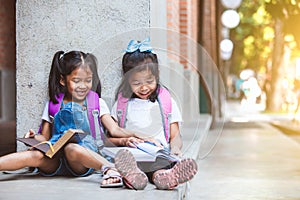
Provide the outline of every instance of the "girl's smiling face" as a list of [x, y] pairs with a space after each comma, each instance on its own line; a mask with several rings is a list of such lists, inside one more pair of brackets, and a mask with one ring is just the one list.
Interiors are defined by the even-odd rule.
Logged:
[[135, 72], [132, 73], [128, 81], [132, 91], [135, 95], [141, 99], [145, 99], [144, 100], [148, 99], [151, 94], [156, 90], [157, 84], [156, 78], [151, 72], [149, 69], [146, 69], [146, 70]]
[[67, 75], [65, 79], [62, 77], [60, 81], [61, 84], [67, 88], [67, 93], [65, 99], [65, 101], [69, 102], [72, 101], [78, 103], [83, 103], [84, 100], [88, 93], [92, 88], [92, 82], [93, 74], [90, 68], [88, 67], [79, 67], [74, 70], [73, 70], [71, 74]]

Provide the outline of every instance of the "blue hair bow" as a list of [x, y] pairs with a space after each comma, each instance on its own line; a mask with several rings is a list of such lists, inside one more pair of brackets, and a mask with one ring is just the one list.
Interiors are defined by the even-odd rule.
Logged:
[[152, 52], [152, 47], [150, 45], [150, 39], [148, 36], [146, 39], [141, 42], [139, 42], [135, 40], [130, 40], [129, 44], [128, 45], [126, 50], [125, 51], [129, 53], [131, 53], [137, 50], [139, 50], [141, 52]]

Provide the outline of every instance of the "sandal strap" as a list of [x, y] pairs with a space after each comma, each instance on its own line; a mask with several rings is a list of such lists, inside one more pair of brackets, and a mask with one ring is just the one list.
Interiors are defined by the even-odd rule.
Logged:
[[123, 179], [119, 172], [113, 168], [108, 168], [103, 174], [103, 179], [116, 178], [117, 178], [121, 181], [119, 182], [122, 182], [122, 178]]
[[101, 169], [101, 171], [103, 175], [108, 174], [106, 173], [110, 170], [114, 171], [118, 173], [117, 169], [113, 167], [107, 166], [102, 166]]

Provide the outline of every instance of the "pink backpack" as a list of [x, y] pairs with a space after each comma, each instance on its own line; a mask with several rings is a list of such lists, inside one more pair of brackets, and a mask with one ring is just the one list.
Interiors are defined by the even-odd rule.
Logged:
[[[172, 114], [172, 105], [170, 92], [165, 88], [161, 86], [160, 87], [158, 93], [158, 97], [157, 99], [159, 104], [163, 122], [164, 130], [166, 141], [168, 141], [169, 143], [170, 137], [170, 129], [169, 131], [171, 112]], [[130, 100], [127, 98], [123, 97], [121, 93], [118, 94], [117, 107], [117, 116], [119, 121], [119, 125], [120, 127], [125, 128], [126, 119], [128, 102]]]
[[[91, 132], [92, 137], [96, 140], [97, 134], [100, 135], [101, 140], [102, 139], [104, 138], [101, 123], [99, 119], [100, 111], [99, 99], [99, 95], [95, 92], [94, 91], [90, 91], [86, 97], [87, 101], [88, 116]], [[58, 103], [56, 104], [55, 104], [51, 101], [49, 101], [48, 110], [50, 117], [50, 118], [54, 118], [54, 116], [60, 109], [61, 103], [63, 100], [64, 94], [62, 93], [60, 93], [57, 98]], [[41, 126], [39, 132], [40, 133], [41, 131]]]

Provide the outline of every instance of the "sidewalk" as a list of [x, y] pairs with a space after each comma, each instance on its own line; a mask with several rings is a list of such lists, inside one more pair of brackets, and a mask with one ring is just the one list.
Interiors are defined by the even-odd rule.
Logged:
[[299, 142], [300, 144], [300, 123], [291, 120], [288, 120], [284, 121], [277, 121], [271, 122], [272, 125], [282, 131], [291, 138]]
[[[101, 178], [101, 174], [94, 174], [90, 176], [82, 178], [50, 177], [42, 177], [38, 175], [30, 174], [24, 175], [4, 174], [0, 173], [0, 200], [30, 200], [41, 199], [48, 200], [52, 199], [59, 200], [67, 199], [78, 200], [87, 199], [91, 200], [96, 199], [108, 199], [112, 200], [127, 199], [151, 200], [182, 199], [186, 196], [189, 189], [189, 183], [183, 184], [179, 186], [174, 190], [168, 191], [157, 190], [154, 185], [150, 184], [142, 191], [137, 191], [121, 188], [100, 188], [99, 185]], [[202, 115], [198, 121], [184, 125], [183, 130], [184, 137], [183, 138], [183, 150], [185, 157], [191, 157], [195, 159], [197, 158], [202, 137], [207, 134], [211, 121], [210, 115]]]
[[[228, 103], [226, 111], [226, 124], [217, 123], [215, 130], [206, 131], [211, 120], [209, 116], [205, 116], [197, 123], [186, 124], [184, 128], [184, 145], [183, 150], [187, 157], [197, 158], [199, 171], [191, 181], [178, 187], [171, 191], [165, 191], [157, 190], [151, 183], [142, 191], [135, 191], [121, 188], [103, 189], [99, 187], [100, 175], [96, 174], [83, 178], [69, 178], [57, 177], [47, 178], [34, 175], [6, 175], [0, 174], [0, 199], [18, 200], [53, 199], [59, 200], [64, 199], [98, 199], [125, 200], [129, 199], [146, 200], [174, 199], [235, 200], [245, 199], [262, 200], [271, 199], [281, 200], [300, 199], [300, 142], [282, 132], [270, 124], [274, 122], [283, 122], [287, 125], [288, 118], [281, 116], [262, 115], [254, 109], [241, 110], [237, 103]], [[195, 136], [195, 132], [202, 133]]]
[[288, 119], [281, 116], [274, 116], [261, 114], [253, 109], [248, 112], [238, 110], [239, 105], [230, 103], [227, 107], [231, 109], [226, 112], [229, 115], [226, 122], [223, 127], [219, 122], [219, 129], [210, 130], [209, 135], [219, 135], [218, 131], [222, 132], [217, 144], [211, 153], [206, 157], [198, 161], [199, 171], [190, 183], [191, 187], [189, 194], [189, 199], [196, 200], [200, 199], [209, 200], [283, 200], [300, 199], [300, 143], [273, 126], [270, 123], [274, 121], [278, 122], [285, 119], [287, 123]]

